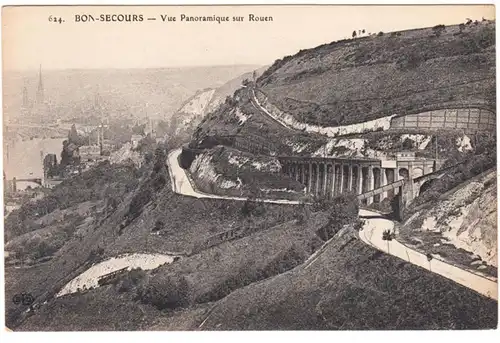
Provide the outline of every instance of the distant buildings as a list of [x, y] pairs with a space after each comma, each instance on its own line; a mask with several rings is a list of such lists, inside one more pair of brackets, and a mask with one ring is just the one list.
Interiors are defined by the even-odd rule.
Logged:
[[86, 146], [81, 146], [77, 149], [79, 150], [80, 162], [84, 162], [95, 161], [101, 158], [101, 151], [100, 146], [96, 145], [88, 145]]
[[23, 86], [23, 98], [22, 103], [21, 112], [23, 116], [28, 116], [36, 119], [40, 121], [51, 121], [53, 118], [50, 117], [50, 109], [48, 104], [45, 99], [44, 92], [44, 87], [42, 73], [41, 65], [40, 65], [36, 95], [33, 101], [29, 98], [27, 86]]

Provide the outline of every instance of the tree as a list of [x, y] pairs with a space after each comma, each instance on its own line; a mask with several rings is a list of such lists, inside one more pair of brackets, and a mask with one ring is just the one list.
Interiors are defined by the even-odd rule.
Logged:
[[331, 199], [321, 198], [314, 201], [313, 206], [313, 211], [325, 211], [328, 215], [328, 224], [318, 232], [320, 237], [325, 240], [329, 239], [346, 225], [355, 224], [358, 218], [359, 208], [357, 197], [354, 193], [350, 192], [337, 195]]
[[68, 138], [70, 143], [72, 142], [75, 143], [77, 142], [79, 137], [76, 128], [75, 124], [73, 124], [68, 134]]
[[354, 30], [352, 34], [352, 38], [355, 38], [357, 34], [356, 35], [356, 30]]

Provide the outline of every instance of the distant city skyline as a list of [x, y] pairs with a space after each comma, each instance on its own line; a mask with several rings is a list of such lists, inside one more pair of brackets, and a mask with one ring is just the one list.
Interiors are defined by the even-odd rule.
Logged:
[[[44, 70], [87, 69], [121, 69], [172, 68], [237, 65], [267, 65], [286, 55], [351, 36], [353, 30], [365, 29], [367, 33], [386, 32], [432, 26], [439, 24], [449, 25], [464, 22], [468, 17], [474, 20], [495, 19], [494, 5], [416, 5], [392, 6], [330, 5], [274, 6], [125, 6], [8, 7], [4, 7], [2, 13], [2, 32], [4, 71], [23, 71], [38, 70], [40, 63]], [[101, 14], [143, 14], [143, 22], [113, 23], [106, 22], [74, 23], [75, 14], [89, 14], [98, 18]], [[246, 21], [225, 23], [201, 22], [162, 22], [160, 15], [176, 16], [178, 21], [181, 14], [192, 16], [243, 16]], [[259, 16], [272, 16], [273, 22], [248, 23], [249, 13]], [[64, 23], [49, 22], [49, 16], [64, 18]], [[147, 17], [156, 17], [156, 21], [148, 21]]]

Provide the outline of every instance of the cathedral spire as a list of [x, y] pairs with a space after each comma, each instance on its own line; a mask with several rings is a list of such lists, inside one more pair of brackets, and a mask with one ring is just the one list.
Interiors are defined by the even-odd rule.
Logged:
[[23, 88], [22, 101], [22, 107], [23, 109], [27, 109], [29, 106], [29, 102], [28, 93], [26, 85], [25, 84]]
[[36, 97], [36, 101], [40, 104], [44, 102], [44, 91], [42, 77], [42, 72], [41, 65], [40, 63], [39, 74], [39, 79]]

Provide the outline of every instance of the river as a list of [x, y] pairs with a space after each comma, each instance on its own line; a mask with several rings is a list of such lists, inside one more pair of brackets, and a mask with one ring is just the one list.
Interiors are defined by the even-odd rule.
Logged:
[[[8, 180], [12, 180], [13, 176], [18, 179], [25, 178], [43, 178], [43, 158], [48, 154], [56, 154], [59, 164], [62, 148], [62, 143], [66, 138], [35, 138], [30, 140], [24, 140], [20, 139], [4, 141], [4, 151], [3, 155], [4, 167], [4, 171]], [[17, 184], [17, 189], [24, 189], [29, 183], [21, 182]], [[29, 184], [32, 186], [37, 184]]]

